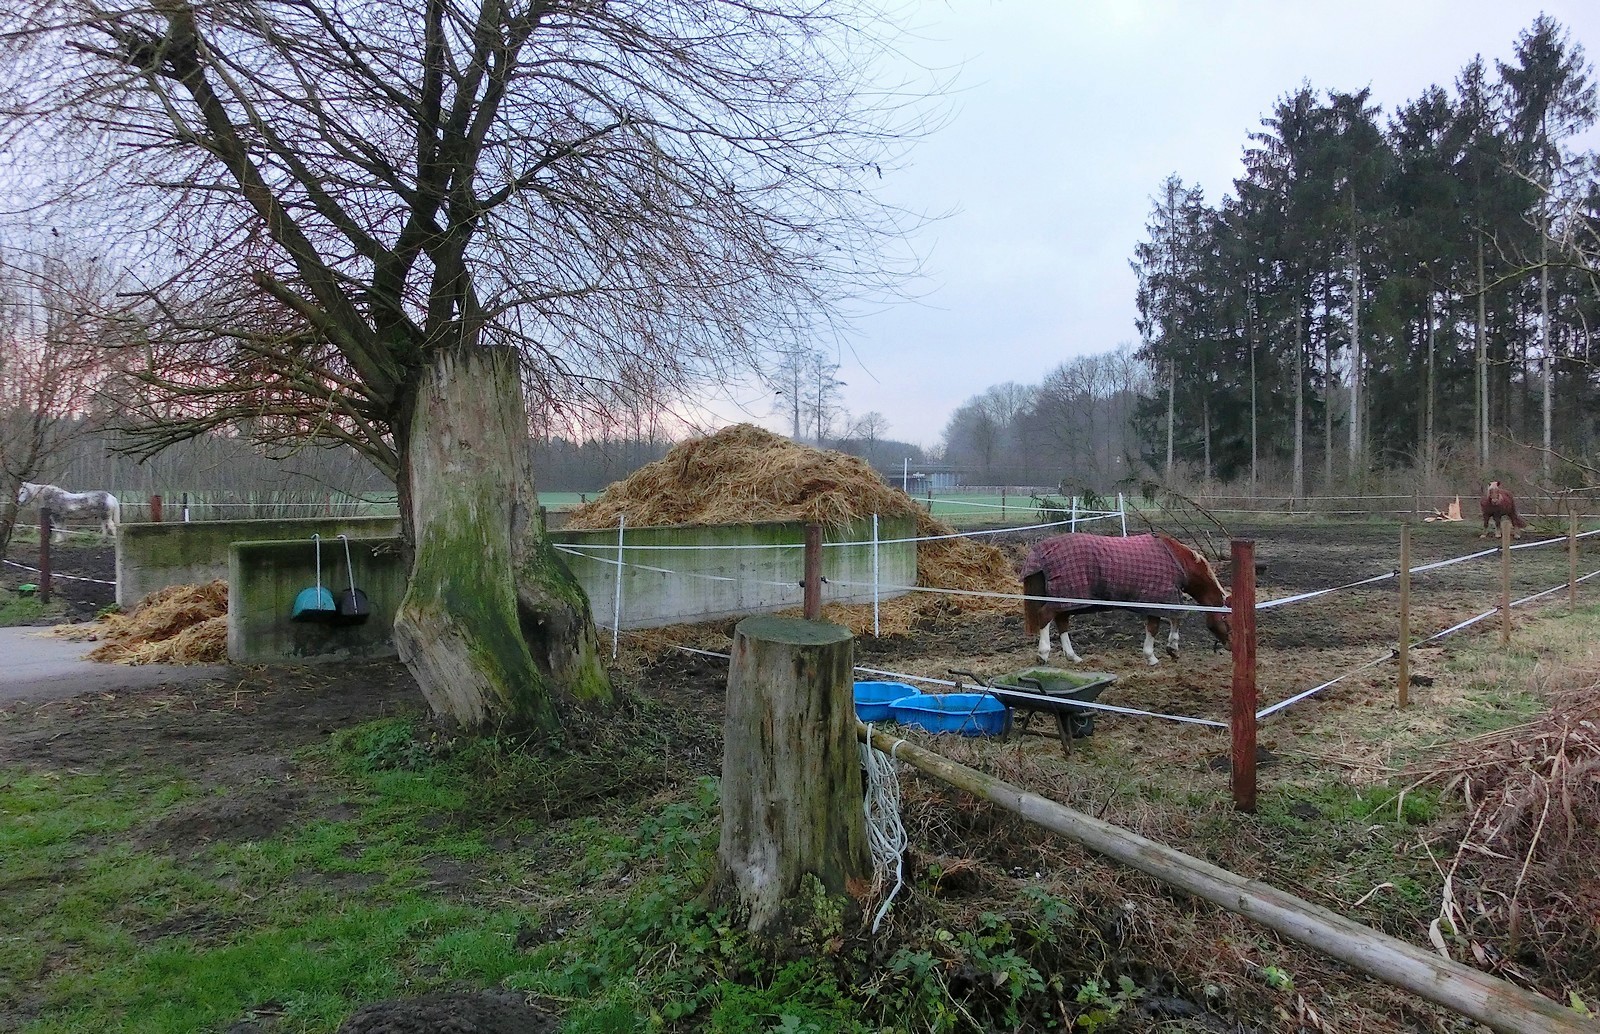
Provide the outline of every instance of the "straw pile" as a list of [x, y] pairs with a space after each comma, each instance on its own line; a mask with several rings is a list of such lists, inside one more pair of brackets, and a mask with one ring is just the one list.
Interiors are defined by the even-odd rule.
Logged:
[[1600, 674], [1591, 671], [1551, 699], [1551, 710], [1530, 723], [1458, 741], [1448, 758], [1410, 769], [1415, 785], [1431, 785], [1462, 798], [1467, 807], [1462, 826], [1453, 831], [1460, 842], [1450, 866], [1433, 935], [1438, 944], [1444, 931], [1456, 930], [1480, 965], [1526, 981], [1512, 960], [1528, 952], [1542, 956], [1545, 964], [1575, 979], [1588, 978], [1587, 994], [1600, 991], [1592, 961], [1600, 946], [1600, 863]]
[[148, 595], [128, 615], [112, 614], [92, 624], [58, 628], [54, 634], [64, 638], [101, 642], [88, 656], [95, 661], [135, 665], [160, 663], [177, 664], [205, 664], [226, 662], [228, 585], [220, 578], [205, 585], [173, 585]]
[[[677, 445], [661, 460], [643, 467], [570, 515], [565, 527], [580, 529], [614, 528], [621, 514], [630, 526], [705, 525], [774, 521], [809, 521], [837, 529], [876, 513], [882, 516], [914, 516], [918, 537], [954, 534], [954, 528], [929, 516], [908, 494], [885, 483], [866, 461], [846, 454], [804, 446], [747, 423]], [[999, 549], [970, 539], [952, 538], [918, 544], [918, 585], [922, 587], [1016, 594], [1019, 590], [1016, 574]], [[953, 610], [1010, 609], [1011, 602], [977, 597], [913, 594], [881, 605], [880, 616], [889, 631], [906, 631], [920, 616]], [[828, 607], [828, 618], [854, 627], [871, 621], [869, 604], [863, 619], [861, 607]]]

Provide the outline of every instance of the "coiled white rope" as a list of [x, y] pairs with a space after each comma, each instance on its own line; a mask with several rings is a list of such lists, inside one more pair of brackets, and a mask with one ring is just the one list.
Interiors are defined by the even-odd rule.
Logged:
[[[869, 723], [866, 741], [860, 744], [866, 788], [864, 806], [866, 831], [874, 869], [874, 892], [880, 892], [888, 882], [891, 869], [894, 882], [875, 914], [871, 929], [875, 934], [903, 884], [903, 859], [908, 840], [900, 815], [900, 788], [897, 759], [871, 746], [871, 727]], [[903, 741], [896, 740], [895, 748]]]

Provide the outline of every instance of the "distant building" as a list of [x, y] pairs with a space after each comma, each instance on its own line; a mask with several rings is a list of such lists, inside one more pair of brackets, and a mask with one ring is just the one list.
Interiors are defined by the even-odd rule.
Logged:
[[901, 488], [909, 494], [915, 496], [959, 488], [963, 485], [965, 472], [962, 468], [950, 464], [919, 462], [879, 468], [879, 473], [889, 485]]

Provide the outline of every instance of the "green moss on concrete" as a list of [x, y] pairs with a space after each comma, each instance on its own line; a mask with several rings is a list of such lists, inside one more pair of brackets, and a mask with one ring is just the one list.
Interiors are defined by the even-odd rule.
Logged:
[[396, 518], [333, 518], [322, 520], [315, 519], [144, 523], [122, 525], [123, 548], [136, 563], [148, 567], [185, 566], [210, 563], [226, 565], [229, 546], [238, 541], [277, 541], [309, 538], [315, 532], [327, 539], [343, 531], [353, 537], [374, 537], [394, 534], [399, 529]]

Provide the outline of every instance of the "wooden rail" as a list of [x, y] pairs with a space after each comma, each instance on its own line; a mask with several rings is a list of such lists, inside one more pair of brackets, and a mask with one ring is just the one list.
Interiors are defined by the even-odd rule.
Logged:
[[[1110, 858], [1259, 923], [1292, 940], [1451, 1011], [1508, 1034], [1600, 1034], [1600, 1024], [1545, 997], [1380, 932], [1265, 883], [1249, 879], [1017, 787], [875, 729], [871, 731], [871, 744], [933, 777], [967, 791]], [[867, 739], [868, 727], [857, 722], [858, 738]]]

